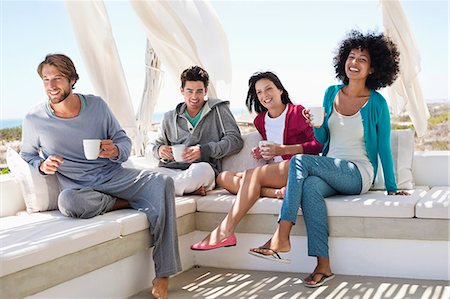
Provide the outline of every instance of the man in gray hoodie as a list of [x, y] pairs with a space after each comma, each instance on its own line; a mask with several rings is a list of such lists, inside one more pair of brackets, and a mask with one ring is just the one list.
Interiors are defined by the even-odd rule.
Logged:
[[[229, 102], [216, 99], [207, 99], [206, 96], [208, 88], [209, 76], [205, 70], [198, 66], [193, 66], [183, 71], [181, 75], [181, 86], [180, 90], [185, 102], [177, 105], [176, 109], [165, 113], [158, 136], [153, 145], [153, 155], [160, 160], [159, 166], [156, 170], [173, 177], [175, 185], [175, 194], [179, 196], [186, 194], [195, 194], [204, 195], [215, 187], [215, 178], [222, 169], [222, 158], [240, 151], [243, 146], [243, 141], [237, 124], [229, 108]], [[185, 145], [181, 157], [176, 157], [178, 161], [174, 161], [174, 145]]]

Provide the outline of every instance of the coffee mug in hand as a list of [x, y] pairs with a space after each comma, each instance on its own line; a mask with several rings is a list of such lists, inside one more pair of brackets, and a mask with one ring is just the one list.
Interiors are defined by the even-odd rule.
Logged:
[[271, 155], [267, 155], [266, 152], [268, 144], [269, 145], [274, 144], [274, 142], [273, 141], [261, 140], [259, 143], [260, 153], [264, 160], [269, 160], [273, 157]]
[[[314, 126], [312, 127], [321, 127], [323, 123], [324, 119], [324, 107], [320, 106], [316, 107], [313, 107], [309, 108], [309, 112], [311, 124]], [[305, 114], [306, 113], [306, 109], [305, 108], [302, 112], [303, 116], [306, 118], [307, 118]]]
[[173, 145], [171, 146], [173, 155], [176, 162], [184, 162], [183, 155], [184, 152], [186, 148], [187, 147], [183, 144], [179, 144], [177, 145]]
[[100, 147], [101, 141], [100, 139], [85, 139], [84, 138], [83, 143], [84, 152], [86, 159], [90, 160], [94, 160], [97, 159], [100, 151]]

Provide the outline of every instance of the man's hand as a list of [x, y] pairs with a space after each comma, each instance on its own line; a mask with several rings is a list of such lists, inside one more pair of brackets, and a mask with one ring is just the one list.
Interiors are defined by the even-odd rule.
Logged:
[[49, 156], [48, 158], [41, 163], [39, 167], [40, 171], [46, 174], [54, 174], [57, 170], [58, 168], [64, 161], [63, 157], [59, 156]]
[[174, 159], [171, 146], [165, 145], [161, 145], [159, 148], [158, 153], [160, 158], [163, 159], [170, 160], [174, 160]]
[[200, 160], [201, 156], [200, 146], [196, 145], [198, 146], [195, 146], [187, 147], [183, 155], [183, 159], [187, 162], [192, 163], [198, 160]]
[[100, 150], [99, 157], [102, 158], [115, 158], [119, 156], [119, 151], [117, 147], [113, 142], [112, 140], [102, 140], [100, 146]]

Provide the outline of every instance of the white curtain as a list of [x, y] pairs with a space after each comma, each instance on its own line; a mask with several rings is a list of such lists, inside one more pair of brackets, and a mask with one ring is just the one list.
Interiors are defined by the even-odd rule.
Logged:
[[421, 137], [427, 132], [427, 121], [430, 116], [427, 105], [424, 100], [419, 80], [418, 75], [421, 70], [420, 61], [420, 55], [415, 40], [414, 36], [410, 28], [408, 21], [398, 0], [380, 0], [384, 28], [385, 34], [393, 40], [397, 45], [400, 52], [400, 73], [398, 79], [387, 89], [390, 101], [392, 112], [397, 115], [405, 109], [412, 121], [418, 136]]
[[160, 91], [163, 78], [163, 74], [161, 70], [161, 60], [156, 56], [157, 55], [147, 39], [146, 54], [145, 58], [146, 64], [146, 74], [144, 90], [139, 108], [136, 119], [138, 128], [138, 132], [140, 136], [140, 143], [137, 152], [138, 156], [145, 156], [146, 148], [148, 141], [148, 132], [150, 131], [152, 124], [152, 117]]
[[114, 39], [108, 15], [103, 1], [76, 1], [66, 0], [66, 4], [78, 45], [93, 86], [95, 93], [100, 96], [106, 101], [123, 128], [136, 146], [137, 130], [133, 108], [127, 84]]
[[144, 26], [148, 39], [170, 76], [179, 82], [179, 76], [183, 70], [193, 65], [198, 65], [204, 67], [210, 76], [209, 96], [226, 99], [230, 96], [231, 76], [231, 63], [227, 39], [217, 15], [209, 2], [201, 1], [153, 1], [131, 0], [132, 5]]

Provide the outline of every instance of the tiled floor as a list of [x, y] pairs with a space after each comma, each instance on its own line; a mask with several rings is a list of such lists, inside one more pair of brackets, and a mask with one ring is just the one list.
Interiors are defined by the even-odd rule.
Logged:
[[[236, 270], [198, 267], [190, 269], [171, 279], [170, 283], [169, 298], [174, 299], [199, 298], [238, 298], [245, 299], [268, 298], [311, 299], [408, 299], [450, 299], [450, 287], [448, 281], [401, 279], [338, 275], [324, 286], [314, 289], [303, 287], [302, 280], [308, 274], [300, 273], [270, 272], [243, 270]], [[152, 298], [149, 289], [129, 298], [134, 299]]]

